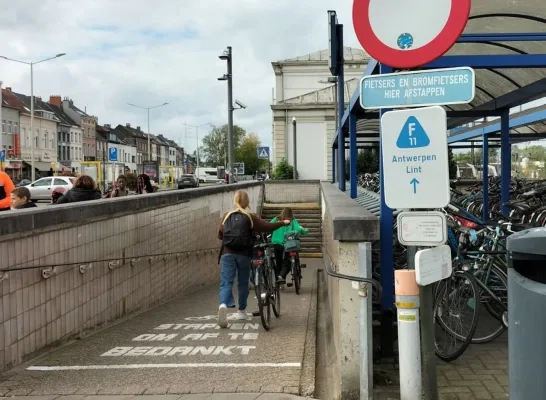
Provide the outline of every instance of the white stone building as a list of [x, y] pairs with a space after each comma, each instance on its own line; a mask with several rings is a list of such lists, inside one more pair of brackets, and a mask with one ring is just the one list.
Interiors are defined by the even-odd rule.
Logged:
[[[275, 167], [283, 158], [293, 165], [293, 134], [292, 121], [295, 116], [297, 123], [296, 142], [297, 154], [297, 168], [300, 179], [331, 179], [331, 147], [336, 131], [336, 119], [337, 85], [327, 81], [331, 74], [328, 68], [328, 49], [294, 58], [271, 63], [276, 76], [275, 99], [271, 107], [273, 111], [273, 146], [271, 160]], [[357, 86], [370, 57], [361, 49], [344, 47], [345, 65], [345, 103], [347, 104]]]

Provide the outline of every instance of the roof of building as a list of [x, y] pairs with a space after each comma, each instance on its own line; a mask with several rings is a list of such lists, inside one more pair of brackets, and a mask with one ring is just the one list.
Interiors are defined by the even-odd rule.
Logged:
[[179, 147], [176, 143], [176, 142], [163, 136], [161, 133], [159, 136], [158, 134], [158, 139], [162, 140], [165, 143], [171, 147]]
[[13, 108], [26, 113], [30, 113], [30, 109], [9, 89], [2, 89], [2, 105], [8, 107]]
[[[329, 49], [324, 49], [326, 50], [322, 50], [296, 57], [278, 61], [271, 63], [276, 65], [299, 63], [307, 63], [311, 62], [316, 63], [323, 63], [328, 62], [329, 58]], [[366, 62], [370, 60], [370, 56], [362, 49], [349, 47], [344, 47], [344, 57], [346, 62]]]
[[[277, 102], [278, 105], [287, 104], [321, 104], [336, 103], [336, 85], [331, 85], [324, 88], [320, 89], [292, 98]], [[359, 79], [353, 78], [345, 81], [345, 102], [349, 102], [352, 94], [359, 84]]]
[[[35, 117], [40, 115], [40, 111], [45, 111], [54, 114], [57, 121], [63, 125], [68, 126], [80, 126], [76, 123], [58, 107], [55, 106], [43, 101], [40, 97], [34, 96], [34, 107]], [[11, 92], [24, 104], [25, 109], [30, 111], [31, 103], [31, 97], [20, 93]]]

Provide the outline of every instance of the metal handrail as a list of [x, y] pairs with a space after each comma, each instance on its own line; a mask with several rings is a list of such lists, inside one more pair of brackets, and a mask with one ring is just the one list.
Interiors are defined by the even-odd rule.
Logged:
[[376, 288], [379, 297], [381, 297], [382, 291], [382, 287], [379, 281], [373, 279], [364, 278], [357, 276], [353, 276], [341, 274], [334, 271], [331, 267], [327, 265], [326, 267], [326, 271], [328, 275], [336, 278], [341, 279], [371, 284], [372, 286]]

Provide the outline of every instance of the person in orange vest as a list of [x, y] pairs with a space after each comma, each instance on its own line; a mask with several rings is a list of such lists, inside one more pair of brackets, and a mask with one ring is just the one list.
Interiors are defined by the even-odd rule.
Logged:
[[2, 171], [0, 171], [0, 211], [10, 210], [11, 204], [11, 193], [15, 188], [15, 186], [9, 175]]

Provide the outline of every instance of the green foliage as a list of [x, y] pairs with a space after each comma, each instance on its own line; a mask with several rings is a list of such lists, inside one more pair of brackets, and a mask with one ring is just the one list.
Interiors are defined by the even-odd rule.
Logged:
[[274, 174], [274, 178], [272, 179], [281, 180], [289, 180], [293, 179], [293, 172], [294, 170], [292, 165], [288, 164], [288, 162], [283, 158], [275, 168]]
[[267, 160], [263, 160], [259, 159], [258, 154], [258, 148], [261, 144], [259, 139], [255, 134], [251, 134], [244, 137], [240, 145], [234, 150], [235, 160], [237, 162], [243, 162], [245, 166], [245, 175], [254, 175], [266, 166]]
[[448, 146], [449, 174], [449, 179], [456, 179], [457, 177], [457, 163], [454, 157], [452, 149]]
[[127, 184], [126, 182], [127, 189], [131, 191], [135, 191], [137, 187], [137, 178], [136, 174], [132, 173], [127, 173], [126, 175], [125, 173], [126, 180]]
[[[379, 171], [379, 149], [365, 149], [358, 152], [357, 163], [357, 176], [362, 175], [366, 173], [375, 173]], [[349, 178], [350, 174], [350, 167], [349, 160], [346, 161], [345, 169], [346, 177]]]
[[[203, 145], [200, 149], [200, 161], [202, 160], [205, 164], [211, 167], [222, 166], [227, 166], [228, 158], [227, 152], [228, 136], [228, 128], [227, 124], [220, 127], [214, 127], [210, 133], [204, 136], [202, 140]], [[234, 138], [234, 149], [240, 146], [241, 143], [247, 132], [239, 126], [235, 125], [233, 130]]]

